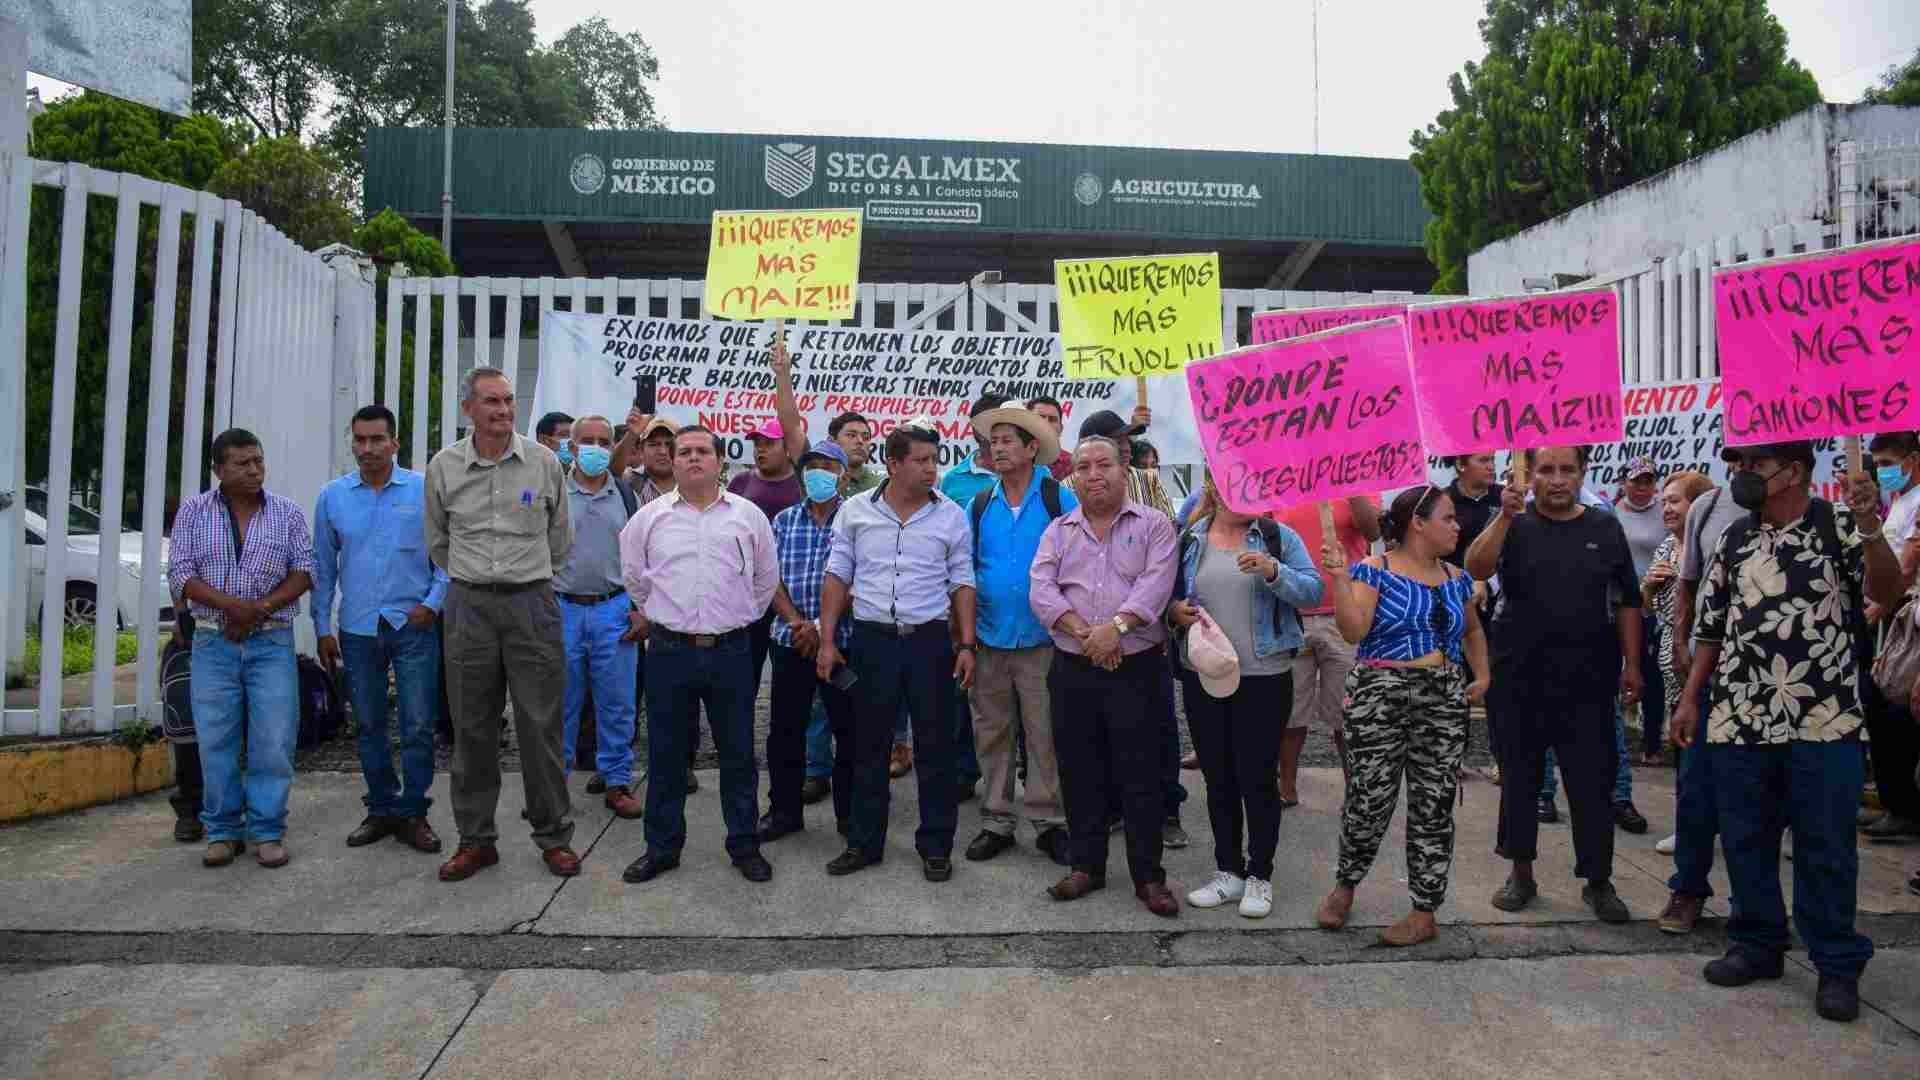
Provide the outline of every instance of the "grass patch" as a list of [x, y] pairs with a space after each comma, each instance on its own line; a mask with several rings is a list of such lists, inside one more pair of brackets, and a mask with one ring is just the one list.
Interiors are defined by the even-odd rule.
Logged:
[[[67, 628], [64, 635], [62, 649], [62, 677], [91, 671], [94, 666], [94, 631], [90, 628]], [[28, 677], [36, 677], [40, 669], [42, 650], [41, 637], [36, 633], [30, 633], [25, 643], [25, 655], [20, 677], [7, 679], [9, 688], [25, 684]], [[138, 636], [131, 632], [122, 632], [117, 635], [115, 665], [134, 662], [138, 654]]]

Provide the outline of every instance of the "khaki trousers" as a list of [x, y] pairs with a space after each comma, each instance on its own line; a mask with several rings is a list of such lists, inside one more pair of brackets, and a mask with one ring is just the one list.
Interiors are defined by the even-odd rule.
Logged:
[[1051, 644], [1022, 649], [1008, 650], [979, 647], [970, 699], [976, 750], [984, 782], [983, 829], [1001, 836], [1013, 836], [1021, 814], [1015, 804], [1014, 726], [1017, 721], [1024, 730], [1027, 764], [1024, 799], [1020, 808], [1037, 833], [1066, 824], [1062, 806], [1047, 679], [1055, 651]]
[[494, 818], [502, 781], [499, 753], [504, 701], [511, 695], [526, 803], [525, 818], [533, 825], [533, 838], [542, 850], [569, 845], [573, 831], [562, 757], [562, 706], [565, 680], [561, 615], [549, 582], [515, 592], [499, 594], [454, 582], [448, 588], [444, 610], [449, 705], [455, 733], [450, 786], [455, 821], [462, 845], [492, 845], [499, 837]]

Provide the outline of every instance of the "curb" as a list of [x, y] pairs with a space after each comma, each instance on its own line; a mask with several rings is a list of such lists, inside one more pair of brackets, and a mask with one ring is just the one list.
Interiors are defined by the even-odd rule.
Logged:
[[106, 740], [24, 745], [0, 749], [0, 822], [13, 822], [93, 806], [158, 790], [174, 783], [172, 756], [163, 740], [146, 745], [138, 754]]

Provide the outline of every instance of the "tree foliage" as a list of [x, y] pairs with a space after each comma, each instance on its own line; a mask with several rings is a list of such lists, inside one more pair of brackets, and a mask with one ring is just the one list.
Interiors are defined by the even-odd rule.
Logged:
[[1863, 98], [1863, 103], [1920, 107], [1920, 49], [1916, 49], [1912, 58], [1902, 64], [1889, 67], [1883, 74], [1879, 83], [1868, 89]]
[[[366, 133], [371, 127], [439, 125], [445, 108], [445, 0], [195, 0], [195, 102], [197, 108], [250, 125], [262, 138], [296, 135], [313, 139], [332, 151], [351, 175], [359, 173]], [[649, 85], [658, 76], [658, 62], [640, 34], [615, 32], [602, 17], [588, 19], [570, 28], [549, 47], [538, 39], [529, 0], [457, 0], [454, 123], [463, 127], [605, 127], [650, 128], [659, 126]]]
[[206, 184], [207, 190], [242, 203], [308, 251], [351, 239], [354, 227], [351, 187], [329, 155], [301, 144], [297, 138], [285, 136], [257, 142], [223, 163]]
[[1465, 291], [1467, 256], [1481, 247], [1698, 156], [1820, 102], [1814, 78], [1788, 56], [1786, 34], [1763, 0], [1488, 0], [1479, 28], [1488, 54], [1448, 80], [1453, 105], [1411, 138], [1424, 201], [1435, 216], [1426, 227], [1426, 253], [1441, 275], [1435, 291]]

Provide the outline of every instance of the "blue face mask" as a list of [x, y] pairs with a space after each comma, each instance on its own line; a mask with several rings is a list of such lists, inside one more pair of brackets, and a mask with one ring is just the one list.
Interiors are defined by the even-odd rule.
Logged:
[[575, 456], [581, 471], [591, 477], [597, 477], [607, 473], [611, 460], [611, 451], [604, 447], [588, 445], [579, 448]]
[[1904, 466], [1895, 465], [1876, 467], [1876, 476], [1879, 488], [1883, 494], [1890, 496], [1898, 494], [1908, 485], [1909, 481]]
[[575, 458], [570, 439], [560, 439], [555, 450], [556, 455], [563, 467], [570, 467]]
[[808, 469], [803, 472], [802, 478], [807, 498], [814, 503], [828, 503], [838, 496], [840, 477], [829, 471], [817, 469]]

